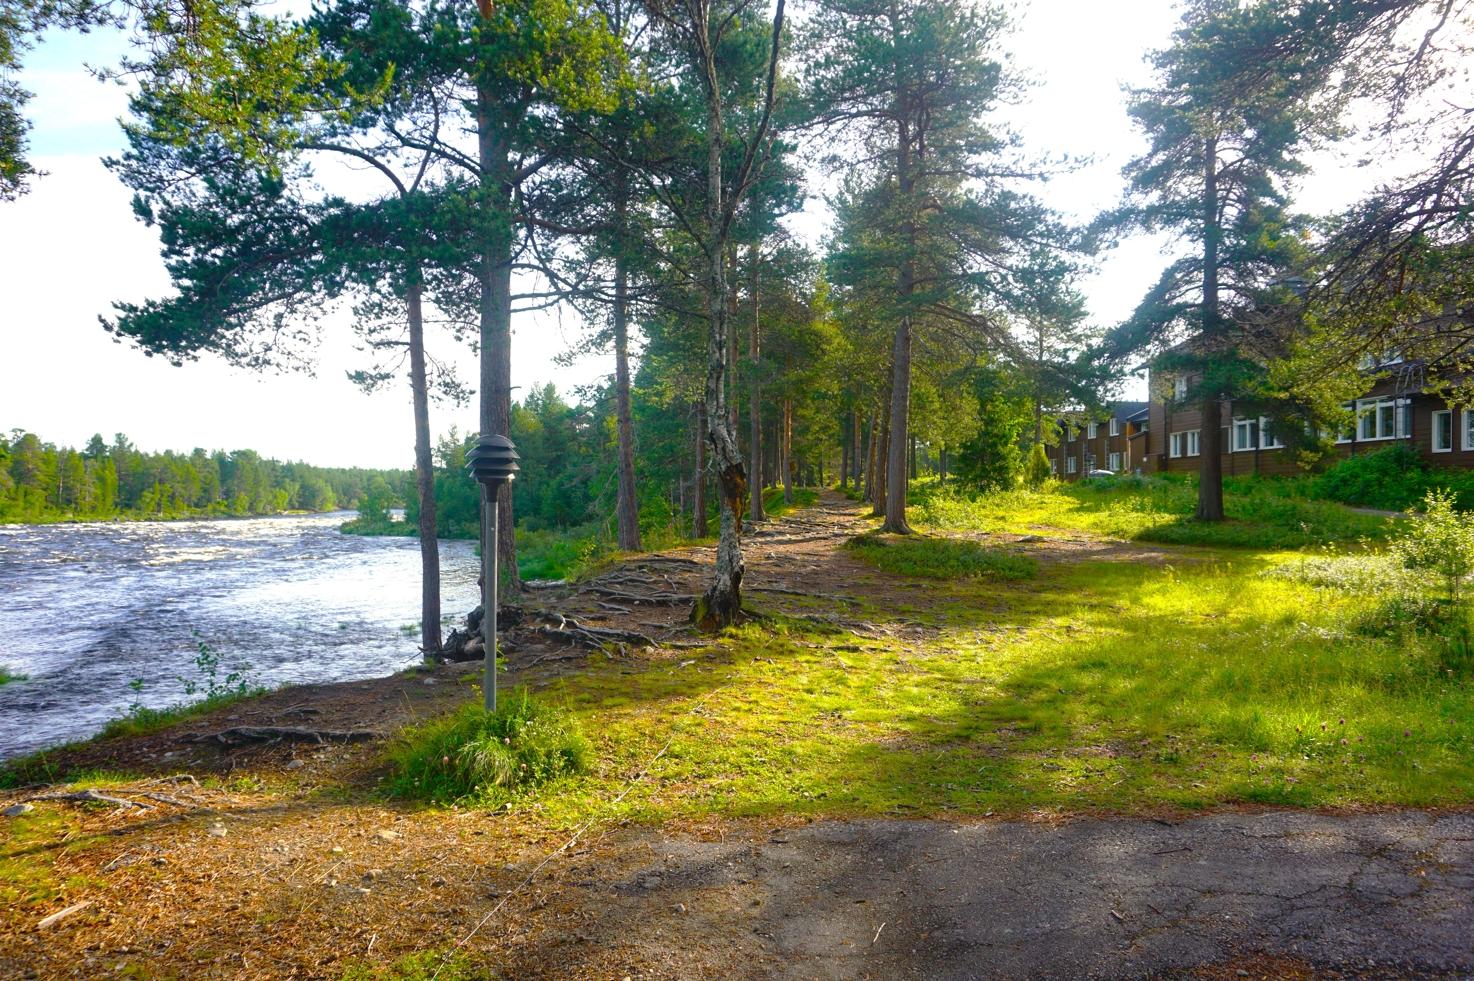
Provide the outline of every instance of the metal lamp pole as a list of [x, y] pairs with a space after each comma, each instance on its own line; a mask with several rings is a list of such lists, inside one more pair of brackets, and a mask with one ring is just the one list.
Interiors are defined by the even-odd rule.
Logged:
[[520, 468], [514, 445], [506, 436], [482, 436], [467, 455], [467, 470], [482, 486], [483, 637], [484, 657], [483, 701], [486, 711], [494, 712], [496, 708], [496, 659], [498, 580], [498, 506], [501, 487], [512, 481]]

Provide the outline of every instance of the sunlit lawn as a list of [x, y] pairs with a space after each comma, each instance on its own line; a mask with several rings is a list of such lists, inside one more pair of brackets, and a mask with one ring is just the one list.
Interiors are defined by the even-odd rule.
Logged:
[[[1174, 566], [1122, 560], [1048, 565], [1034, 579], [963, 578], [938, 584], [933, 634], [920, 639], [866, 639], [782, 619], [736, 631], [706, 651], [637, 671], [613, 665], [565, 680], [547, 694], [572, 707], [595, 742], [596, 772], [519, 801], [514, 808], [561, 822], [597, 815], [651, 820], [729, 815], [936, 815], [1208, 807], [1242, 802], [1303, 805], [1450, 804], [1474, 799], [1474, 696], [1467, 677], [1448, 673], [1428, 640], [1361, 636], [1352, 623], [1376, 597], [1309, 585], [1270, 571], [1302, 562], [1304, 553], [1193, 549]], [[615, 808], [606, 803], [670, 740], [642, 785]], [[864, 616], [884, 623], [884, 611], [869, 609]]]

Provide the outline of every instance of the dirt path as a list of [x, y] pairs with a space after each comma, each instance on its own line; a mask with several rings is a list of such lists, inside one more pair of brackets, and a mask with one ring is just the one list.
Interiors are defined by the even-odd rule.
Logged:
[[[381, 731], [465, 702], [468, 666], [447, 666], [430, 673], [282, 691], [144, 738], [89, 744], [56, 761], [67, 769], [106, 767], [144, 775], [105, 791], [145, 806], [42, 801], [20, 818], [0, 817], [0, 977], [340, 978], [424, 952], [419, 977], [596, 978], [1385, 977], [1474, 975], [1474, 815], [1415, 812], [1341, 815], [1304, 812], [1222, 813], [1185, 820], [1111, 818], [1064, 821], [716, 820], [674, 828], [591, 824], [580, 834], [533, 830], [502, 815], [391, 806], [369, 792], [381, 769], [378, 743], [222, 746], [211, 734], [249, 724]], [[756, 529], [749, 539], [747, 585], [753, 606], [901, 641], [937, 629], [928, 618], [938, 585], [885, 576], [839, 547], [872, 523], [859, 506], [827, 493], [816, 507]], [[630, 671], [675, 658], [702, 642], [686, 628], [684, 596], [696, 590], [711, 550], [692, 549], [639, 558], [584, 583], [537, 591], [527, 602], [595, 626], [647, 633], [659, 646], [625, 653]], [[1051, 561], [1155, 561], [1161, 550], [1099, 541], [992, 535], [991, 542]], [[528, 635], [510, 652], [511, 669], [524, 682], [582, 668], [589, 650], [560, 636]], [[0, 810], [44, 789], [0, 793]], [[202, 786], [170, 774], [218, 775]]]

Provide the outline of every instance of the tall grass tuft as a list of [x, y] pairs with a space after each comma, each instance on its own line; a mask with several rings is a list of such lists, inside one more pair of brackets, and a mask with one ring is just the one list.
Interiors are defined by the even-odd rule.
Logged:
[[403, 731], [389, 753], [392, 769], [387, 788], [393, 796], [443, 803], [474, 800], [493, 804], [528, 788], [587, 770], [593, 750], [570, 714], [535, 699], [524, 688], [504, 700], [495, 713], [487, 713], [480, 705], [468, 705], [452, 714]]

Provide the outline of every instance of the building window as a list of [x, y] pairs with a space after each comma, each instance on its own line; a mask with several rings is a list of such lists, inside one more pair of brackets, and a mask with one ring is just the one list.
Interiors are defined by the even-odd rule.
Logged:
[[1453, 429], [1453, 415], [1451, 410], [1434, 411], [1431, 415], [1431, 446], [1432, 452], [1438, 453], [1451, 452], [1454, 446]]
[[1058, 474], [1058, 463], [1057, 459], [1051, 457], [1049, 461], [1050, 470], [1051, 474]]
[[1174, 400], [1180, 403], [1185, 401], [1187, 396], [1188, 383], [1186, 377], [1180, 376], [1174, 379], [1174, 383], [1173, 394]]
[[1260, 449], [1274, 449], [1283, 448], [1285, 444], [1274, 432], [1267, 417], [1259, 417]]
[[1250, 419], [1235, 419], [1233, 423], [1231, 451], [1236, 452], [1248, 451], [1255, 448], [1257, 441], [1258, 420]]
[[1335, 443], [1350, 443], [1354, 439], [1356, 431], [1356, 407], [1354, 402], [1344, 402], [1342, 408], [1351, 416], [1351, 421], [1345, 424], [1338, 432], [1335, 439]]
[[1116, 418], [1112, 418], [1109, 422], [1109, 435], [1113, 437], [1120, 435], [1120, 421]]
[[1474, 450], [1474, 410], [1466, 409], [1462, 411], [1463, 431], [1463, 448], [1466, 450]]
[[1093, 440], [1097, 438], [1098, 434], [1098, 424], [1094, 422], [1087, 423], [1087, 439]]
[[1114, 472], [1119, 472], [1123, 469], [1122, 464], [1122, 454], [1119, 452], [1112, 452], [1108, 454], [1108, 469]]
[[1361, 400], [1356, 403], [1357, 437], [1358, 441], [1368, 441], [1404, 438], [1409, 434], [1409, 399], [1382, 398]]
[[1174, 433], [1170, 435], [1170, 456], [1176, 458], [1185, 457], [1194, 457], [1199, 455], [1199, 448], [1200, 430], [1193, 430]]
[[1078, 461], [1076, 457], [1072, 455], [1066, 459], [1066, 474], [1075, 474], [1078, 470]]

